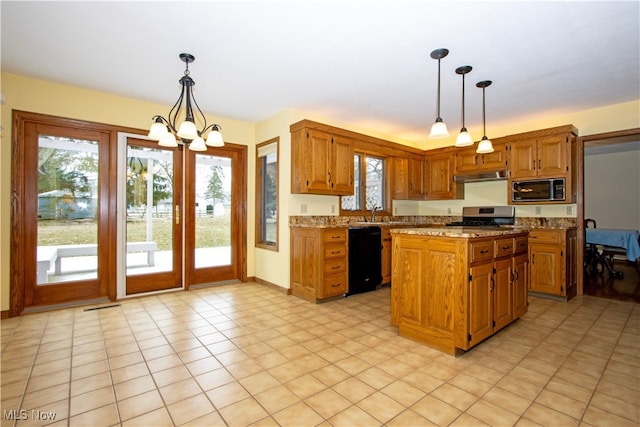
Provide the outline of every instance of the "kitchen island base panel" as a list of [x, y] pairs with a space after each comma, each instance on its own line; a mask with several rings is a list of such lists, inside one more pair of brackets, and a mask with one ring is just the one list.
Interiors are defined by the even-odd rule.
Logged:
[[391, 324], [398, 328], [399, 335], [424, 344], [450, 355], [459, 355], [485, 340], [526, 313], [526, 304], [518, 300], [526, 295], [527, 284], [526, 275], [522, 275], [522, 280], [516, 280], [522, 255], [526, 256], [526, 247], [515, 243], [527, 238], [527, 231], [495, 229], [488, 231], [477, 229], [404, 229], [392, 231], [392, 252]]
[[465, 352], [454, 345], [454, 339], [452, 334], [447, 334], [440, 330], [428, 330], [424, 328], [418, 328], [408, 324], [403, 324], [398, 329], [399, 336], [424, 344], [432, 348], [457, 357]]

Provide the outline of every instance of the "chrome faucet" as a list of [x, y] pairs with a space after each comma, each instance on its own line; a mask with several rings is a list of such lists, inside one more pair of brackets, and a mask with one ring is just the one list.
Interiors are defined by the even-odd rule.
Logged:
[[375, 222], [376, 218], [376, 212], [382, 208], [375, 206], [371, 209], [371, 222]]

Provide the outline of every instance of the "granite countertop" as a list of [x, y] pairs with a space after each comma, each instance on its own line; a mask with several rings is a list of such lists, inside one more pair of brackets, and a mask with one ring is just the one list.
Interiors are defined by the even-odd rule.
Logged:
[[[289, 216], [289, 227], [312, 228], [341, 228], [371, 226], [376, 226], [396, 228], [402, 227], [429, 228], [443, 228], [448, 223], [455, 221], [460, 221], [462, 218], [458, 216], [379, 216], [375, 222], [371, 222], [367, 216]], [[576, 227], [576, 218], [555, 218], [521, 217], [516, 219], [516, 224], [512, 226], [502, 226], [504, 229], [508, 227], [525, 231], [536, 229], [566, 229]]]
[[493, 228], [487, 227], [481, 228], [452, 226], [454, 227], [422, 228], [392, 228], [391, 233], [394, 234], [406, 234], [423, 236], [442, 237], [454, 237], [471, 238], [480, 237], [499, 236], [517, 234], [529, 231], [529, 228], [523, 227], [500, 227]]

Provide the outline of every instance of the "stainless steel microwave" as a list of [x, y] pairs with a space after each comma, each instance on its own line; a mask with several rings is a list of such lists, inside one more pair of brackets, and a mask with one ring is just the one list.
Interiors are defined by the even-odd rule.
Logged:
[[566, 182], [565, 178], [554, 178], [552, 179], [543, 179], [516, 181], [512, 181], [512, 202], [535, 202], [566, 201]]

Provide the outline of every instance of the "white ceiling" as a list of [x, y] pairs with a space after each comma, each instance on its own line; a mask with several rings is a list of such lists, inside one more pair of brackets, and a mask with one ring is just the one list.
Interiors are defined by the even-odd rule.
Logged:
[[560, 114], [640, 99], [640, 2], [584, 1], [533, 2], [388, 1], [303, 1], [57, 2], [18, 2], [1, 0], [1, 70], [165, 104], [168, 110], [177, 98], [184, 67], [177, 54], [191, 52], [197, 59], [190, 67], [197, 102], [205, 112], [226, 118], [257, 122], [290, 107], [343, 123], [348, 123], [408, 141], [425, 142], [435, 117], [437, 62], [428, 56], [433, 49], [448, 48], [451, 53], [442, 60], [442, 116], [453, 133], [461, 126], [461, 78], [453, 71], [460, 65], [473, 65], [473, 71], [466, 78], [467, 126], [477, 139], [481, 137], [482, 91], [474, 86], [480, 79], [494, 81], [486, 90], [487, 133], [491, 136], [491, 126], [547, 114]]

